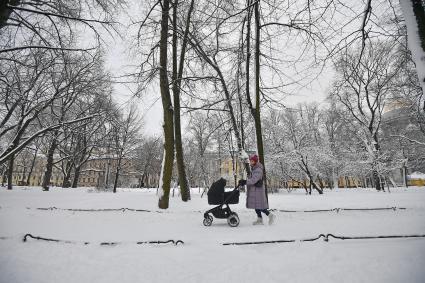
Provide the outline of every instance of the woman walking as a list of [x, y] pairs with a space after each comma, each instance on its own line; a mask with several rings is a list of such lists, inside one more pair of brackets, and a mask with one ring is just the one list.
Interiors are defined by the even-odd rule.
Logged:
[[269, 225], [273, 224], [275, 219], [275, 215], [271, 213], [268, 209], [269, 208], [263, 183], [263, 165], [259, 162], [258, 157], [255, 153], [249, 157], [251, 168], [251, 173], [247, 180], [240, 180], [238, 185], [247, 185], [247, 196], [246, 207], [254, 209], [257, 215], [257, 220], [253, 222], [253, 225], [263, 225], [263, 221], [262, 214], [268, 215], [269, 221]]

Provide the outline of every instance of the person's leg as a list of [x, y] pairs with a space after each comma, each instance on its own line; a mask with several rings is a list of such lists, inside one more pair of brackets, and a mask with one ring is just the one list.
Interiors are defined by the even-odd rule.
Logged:
[[257, 215], [257, 220], [253, 222], [253, 225], [262, 225], [263, 223], [262, 215], [261, 214], [261, 210], [259, 209], [255, 209], [255, 211]]
[[269, 225], [272, 225], [274, 223], [276, 216], [267, 209], [265, 209], [261, 211], [269, 217]]
[[255, 209], [255, 211], [257, 215], [258, 218], [262, 218], [261, 212], [263, 211], [259, 209]]

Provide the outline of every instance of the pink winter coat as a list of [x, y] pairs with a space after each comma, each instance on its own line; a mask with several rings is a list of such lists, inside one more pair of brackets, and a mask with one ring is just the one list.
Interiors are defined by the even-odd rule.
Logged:
[[251, 176], [247, 180], [247, 196], [246, 207], [254, 209], [268, 209], [268, 203], [266, 197], [264, 185], [262, 181], [263, 177], [263, 166], [261, 163], [257, 162], [252, 168]]

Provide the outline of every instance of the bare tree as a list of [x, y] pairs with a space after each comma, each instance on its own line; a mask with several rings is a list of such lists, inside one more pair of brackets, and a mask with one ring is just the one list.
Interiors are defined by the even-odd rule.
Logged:
[[182, 201], [188, 201], [190, 198], [190, 190], [188, 186], [187, 178], [185, 169], [183, 149], [182, 144], [180, 115], [180, 91], [186, 52], [189, 30], [191, 22], [191, 16], [194, 6], [194, 0], [190, 1], [190, 6], [187, 14], [183, 37], [182, 45], [180, 55], [179, 65], [177, 65], [177, 48], [178, 42], [177, 38], [178, 34], [177, 25], [178, 17], [177, 19], [178, 0], [174, 0], [173, 9], [173, 77], [172, 75], [173, 83], [174, 118], [175, 136], [176, 157]]
[[160, 187], [161, 191], [158, 204], [159, 208], [167, 209], [169, 205], [169, 196], [174, 157], [174, 122], [173, 107], [170, 94], [168, 75], [167, 71], [168, 59], [167, 53], [168, 49], [167, 39], [168, 35], [168, 22], [170, 6], [170, 1], [164, 0], [162, 4], [162, 8], [160, 45], [160, 86], [163, 110], [164, 122], [163, 126], [164, 130], [164, 156], [161, 175], [163, 180], [160, 180]]
[[[30, 0], [26, 1], [16, 0], [3, 0], [0, 6], [0, 29], [2, 32], [1, 37], [5, 35], [9, 37], [0, 46], [0, 54], [5, 53], [14, 53], [24, 51], [30, 49], [37, 49], [67, 51], [73, 51], [88, 50], [93, 47], [75, 47], [67, 45], [66, 38], [72, 38], [78, 29], [83, 26], [93, 32], [99, 43], [101, 35], [99, 29], [105, 30], [111, 34], [114, 30], [114, 21], [113, 16], [117, 9], [123, 6], [124, 1], [118, 0], [81, 0], [73, 1], [69, 0], [63, 1], [48, 0], [44, 1]], [[23, 38], [31, 40], [22, 40]]]
[[353, 119], [354, 123], [361, 128], [360, 139], [363, 141], [365, 150], [369, 153], [376, 190], [382, 190], [379, 171], [379, 159], [381, 147], [379, 137], [382, 115], [387, 98], [393, 89], [395, 80], [401, 66], [394, 61], [393, 46], [383, 42], [377, 42], [372, 45], [366, 46], [363, 56], [359, 58], [359, 52], [349, 50], [340, 60], [337, 64], [337, 71], [339, 75], [339, 79], [334, 83], [334, 87], [331, 94], [348, 112]]
[[159, 171], [161, 170], [162, 152], [161, 149], [162, 145], [161, 138], [153, 136], [154, 137], [144, 137], [142, 141], [141, 146], [137, 149], [137, 153], [136, 157], [137, 161], [136, 167], [137, 171], [141, 172], [141, 175], [139, 183], [140, 187], [151, 187], [153, 184], [150, 183], [149, 176], [157, 176]]
[[131, 155], [135, 155], [136, 148], [138, 147], [140, 140], [140, 136], [141, 124], [140, 119], [137, 114], [137, 109], [133, 107], [129, 109], [128, 114], [124, 117], [117, 121], [114, 127], [113, 133], [114, 139], [114, 145], [116, 152], [116, 157], [115, 176], [114, 181], [113, 192], [116, 193], [118, 182], [122, 168], [124, 162], [128, 162], [131, 156]]

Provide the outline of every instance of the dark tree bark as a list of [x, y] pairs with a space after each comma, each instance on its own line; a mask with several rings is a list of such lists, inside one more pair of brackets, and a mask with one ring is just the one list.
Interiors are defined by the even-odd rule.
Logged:
[[[124, 153], [124, 149], [127, 143], [130, 128], [131, 118], [131, 113], [130, 113], [124, 125], [119, 126], [121, 127], [125, 127], [122, 135], [122, 137], [120, 133], [120, 129], [116, 129], [115, 144], [116, 148], [119, 148], [118, 157], [117, 155], [118, 161], [116, 166], [114, 184], [113, 189], [113, 193], [116, 193], [116, 191], [118, 183], [120, 173], [122, 168], [121, 167]], [[121, 137], [122, 141], [120, 142]]]
[[251, 48], [251, 23], [252, 11], [251, 4], [252, 0], [247, 0], [247, 8], [248, 6], [247, 15], [247, 22], [246, 43], [246, 64], [245, 68], [246, 76], [246, 96], [248, 104], [251, 112], [253, 108], [250, 96], [250, 68]]
[[421, 46], [423, 51], [425, 52], [425, 6], [423, 1], [421, 0], [410, 0], [412, 1], [413, 11], [416, 18], [417, 26], [418, 26], [420, 43]]
[[73, 188], [77, 188], [78, 187], [79, 179], [81, 172], [81, 168], [80, 166], [76, 166], [74, 170], [74, 174], [72, 183], [71, 187]]
[[[62, 188], [67, 188], [71, 187], [71, 173], [74, 165], [73, 163], [73, 159], [69, 156], [65, 158], [63, 158], [62, 163], [62, 171], [63, 177]], [[71, 149], [65, 149], [65, 151], [64, 152], [64, 147], [62, 147], [62, 152], [63, 150], [65, 155], [70, 155]], [[73, 135], [71, 138], [70, 136], [71, 142], [71, 144], [73, 144], [75, 140]]]
[[53, 169], [54, 157], [54, 153], [56, 149], [58, 144], [57, 141], [57, 137], [58, 133], [56, 130], [53, 135], [53, 138], [47, 153], [47, 160], [44, 174], [43, 176], [42, 187], [44, 191], [49, 191], [50, 180], [52, 175]]
[[264, 171], [264, 181], [266, 192], [266, 198], [267, 196], [267, 188], [266, 167], [264, 157], [264, 147], [263, 142], [261, 121], [260, 90], [260, 54], [261, 56], [260, 49], [260, 34], [261, 30], [260, 23], [259, 0], [254, 4], [255, 26], [256, 30], [255, 37], [256, 35], [255, 54], [255, 92], [256, 102], [255, 111], [252, 112], [254, 120], [256, 132], [257, 145], [257, 149], [260, 161], [263, 165]]
[[71, 187], [71, 182], [70, 180], [71, 176], [71, 172], [72, 168], [71, 164], [67, 164], [67, 166], [64, 171], [63, 174], [63, 181], [62, 186], [63, 188], [67, 188]]
[[169, 206], [169, 197], [174, 157], [174, 122], [173, 107], [170, 94], [167, 70], [168, 57], [167, 54], [168, 21], [170, 2], [169, 0], [164, 0], [162, 4], [161, 34], [160, 43], [160, 70], [159, 74], [160, 80], [160, 87], [163, 110], [163, 114], [164, 122], [163, 126], [164, 132], [164, 155], [162, 173], [162, 189], [163, 193], [159, 200], [158, 205], [160, 209], [167, 209]]
[[[375, 185], [376, 190], [379, 191], [383, 190], [384, 189], [381, 183], [381, 180], [380, 175], [376, 167], [377, 167], [377, 163], [376, 162], [373, 164], [372, 173]], [[374, 145], [376, 152], [378, 152], [380, 151], [380, 147], [377, 135], [377, 133], [374, 134], [374, 139], [375, 143]]]
[[116, 169], [114, 182], [113, 193], [116, 193], [117, 186], [118, 184], [119, 176], [121, 169], [122, 157], [120, 157], [118, 161], [118, 163]]
[[305, 158], [302, 156], [301, 155], [301, 160], [302, 166], [300, 166], [301, 170], [305, 172], [305, 173], [309, 179], [309, 192], [307, 193], [311, 194], [312, 188], [312, 187], [316, 190], [317, 190], [319, 194], [323, 194], [323, 189], [317, 185], [314, 181], [312, 173], [311, 173], [308, 165], [307, 158]]
[[183, 68], [187, 44], [187, 41], [190, 24], [190, 20], [194, 5], [194, 0], [191, 1], [190, 7], [187, 15], [185, 31], [184, 33], [179, 65], [177, 65], [177, 48], [178, 44], [177, 37], [177, 18], [178, 0], [175, 0], [173, 8], [173, 78], [172, 76], [173, 84], [174, 112], [175, 143], [176, 157], [179, 178], [179, 182], [181, 193], [181, 197], [184, 202], [190, 200], [190, 190], [188, 186], [186, 171], [184, 161], [184, 156], [182, 144], [180, 113], [180, 89], [183, 72]]
[[[255, 128], [256, 132], [257, 148], [257, 152], [259, 156], [260, 162], [264, 165], [264, 170], [263, 174], [267, 200], [268, 199], [267, 182], [265, 165], [264, 156], [264, 150], [262, 134], [261, 120], [260, 89], [260, 43], [261, 27], [260, 23], [259, 0], [253, 6], [254, 10], [255, 30], [255, 69], [255, 109], [250, 96], [250, 90], [249, 83], [251, 48], [250, 44], [251, 28], [251, 17], [252, 13], [250, 8], [248, 8], [247, 13], [248, 13], [247, 20], [247, 31], [246, 40], [247, 44], [246, 51], [247, 49], [246, 60], [246, 95], [249, 109], [254, 121]], [[252, 0], [247, 0], [247, 6], [250, 7], [252, 4]]]
[[7, 188], [8, 190], [12, 190], [13, 188], [13, 175], [14, 163], [15, 155], [12, 155], [9, 160], [8, 162], [7, 179]]
[[83, 166], [91, 156], [91, 152], [94, 148], [88, 149], [87, 133], [85, 125], [82, 130], [82, 133], [77, 135], [77, 145], [75, 149], [76, 152], [78, 152], [74, 158], [75, 158], [71, 163], [72, 166], [74, 166], [74, 175], [71, 187], [73, 188], [77, 188], [78, 186], [79, 180]]
[[7, 178], [8, 169], [6, 165], [3, 165], [2, 168], [2, 182], [1, 186], [4, 187], [5, 182]]
[[12, 14], [12, 9], [10, 9], [6, 6], [8, 5], [12, 6], [16, 6], [20, 5], [21, 0], [3, 0], [1, 1], [0, 2], [0, 29], [6, 26], [7, 24], [7, 20], [9, 19], [11, 12]]
[[30, 183], [30, 179], [31, 180], [32, 173], [34, 169], [37, 157], [38, 149], [38, 145], [36, 149], [37, 150], [35, 150], [33, 158], [31, 163], [30, 170], [27, 177], [26, 183], [27, 187]]
[[[266, 193], [266, 198], [268, 199], [267, 181], [266, 174], [266, 169], [264, 157], [264, 147], [263, 142], [261, 122], [260, 87], [260, 43], [261, 28], [260, 21], [259, 0], [254, 3], [255, 33], [255, 107], [254, 109], [250, 95], [249, 79], [250, 69], [249, 67], [251, 54], [250, 47], [251, 23], [251, 7], [247, 11], [247, 31], [246, 40], [247, 44], [246, 67], [246, 95], [249, 109], [252, 116], [254, 120], [255, 129], [256, 133], [257, 147], [257, 153], [258, 153], [260, 162], [263, 164], [264, 168], [263, 172], [263, 176]], [[252, 4], [252, 0], [247, 0], [247, 6], [250, 7]]]

